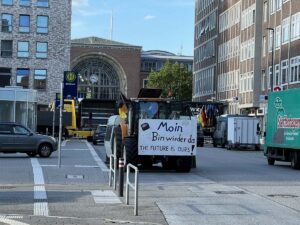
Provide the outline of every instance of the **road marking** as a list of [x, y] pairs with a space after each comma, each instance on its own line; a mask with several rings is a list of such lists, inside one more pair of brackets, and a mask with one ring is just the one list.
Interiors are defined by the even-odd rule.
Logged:
[[[99, 166], [95, 165], [63, 165], [60, 167], [73, 168], [99, 168]], [[39, 165], [42, 167], [56, 167], [58, 166], [53, 164], [51, 165]]]
[[3, 223], [11, 225], [28, 225], [30, 224], [20, 222], [18, 221], [12, 220], [11, 218], [17, 219], [21, 219], [24, 217], [22, 216], [0, 216], [0, 222]]
[[92, 144], [88, 143], [86, 140], [84, 141], [88, 147], [89, 151], [90, 149], [91, 154], [93, 157], [95, 161], [100, 168], [103, 172], [108, 172], [109, 170], [105, 164], [100, 158], [94, 149], [91, 145]]
[[34, 180], [34, 215], [39, 216], [48, 216], [49, 214], [49, 212], [47, 200], [47, 196], [43, 174], [42, 168], [40, 164], [39, 163], [37, 158], [31, 158], [31, 162], [33, 170]]
[[66, 143], [70, 140], [65, 140], [63, 141], [62, 142], [61, 147], [67, 146], [66, 145]]
[[61, 149], [64, 151], [88, 151], [88, 149]]
[[102, 190], [104, 191], [98, 190], [94, 190], [96, 191], [90, 191], [93, 197], [96, 204], [118, 204], [122, 202], [120, 200], [113, 191], [109, 190]]

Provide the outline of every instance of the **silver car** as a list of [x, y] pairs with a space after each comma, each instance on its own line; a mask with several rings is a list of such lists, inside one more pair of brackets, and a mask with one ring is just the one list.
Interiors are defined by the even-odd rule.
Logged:
[[57, 141], [53, 137], [42, 135], [37, 134], [33, 132], [29, 129], [22, 125], [14, 123], [0, 123], [0, 152], [5, 153], [18, 153], [16, 152], [25, 153], [31, 157], [35, 157], [38, 153], [40, 157], [49, 157], [52, 153], [52, 152], [57, 150]]

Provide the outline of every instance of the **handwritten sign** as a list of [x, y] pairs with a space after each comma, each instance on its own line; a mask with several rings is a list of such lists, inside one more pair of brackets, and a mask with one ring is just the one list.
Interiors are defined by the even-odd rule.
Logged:
[[165, 120], [139, 119], [139, 129], [138, 152], [139, 155], [156, 155], [179, 156], [187, 156], [196, 155], [197, 137], [197, 120]]

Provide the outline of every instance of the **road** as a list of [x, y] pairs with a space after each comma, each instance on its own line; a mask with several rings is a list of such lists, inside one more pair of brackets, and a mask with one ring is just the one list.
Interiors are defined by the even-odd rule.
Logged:
[[0, 224], [18, 224], [22, 225], [31, 224], [168, 224], [172, 225], [183, 224], [283, 224], [300, 224], [300, 171], [292, 170], [287, 163], [278, 163], [274, 166], [268, 166], [262, 152], [252, 151], [230, 151], [219, 148], [213, 148], [209, 145], [203, 148], [198, 148], [197, 157], [197, 167], [187, 174], [163, 170], [158, 166], [146, 171], [140, 170], [139, 216], [133, 216], [132, 197], [130, 206], [124, 205], [124, 198], [118, 198], [108, 185], [108, 175], [105, 163], [105, 151], [103, 145], [98, 145], [94, 148], [85, 141], [69, 141], [64, 143], [62, 154], [62, 168], [57, 167], [57, 152], [47, 159], [35, 158], [31, 159], [22, 154], [0, 155]]

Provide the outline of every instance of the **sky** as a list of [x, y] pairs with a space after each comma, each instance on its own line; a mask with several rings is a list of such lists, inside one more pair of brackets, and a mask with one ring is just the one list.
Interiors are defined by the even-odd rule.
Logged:
[[72, 14], [72, 39], [86, 37], [94, 36], [107, 39], [110, 39], [111, 16], [113, 11], [113, 40], [137, 46], [142, 46], [144, 50], [162, 50], [171, 52], [176, 54], [180, 54], [192, 56], [194, 47], [194, 0], [72, 0], [73, 9]]

